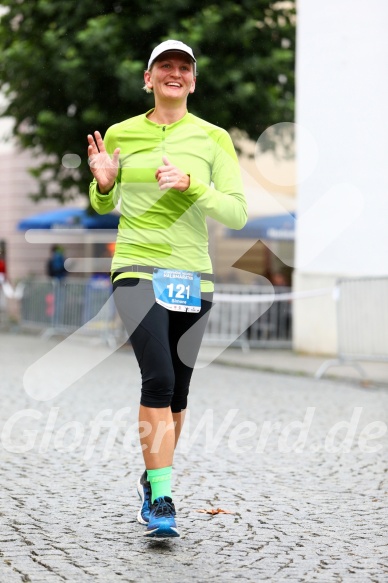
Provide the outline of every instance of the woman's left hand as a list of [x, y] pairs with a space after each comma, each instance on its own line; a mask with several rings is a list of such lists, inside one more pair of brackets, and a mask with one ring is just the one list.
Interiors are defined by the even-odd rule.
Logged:
[[163, 160], [164, 165], [158, 168], [155, 174], [155, 176], [159, 183], [160, 190], [166, 190], [172, 188], [176, 189], [182, 192], [186, 190], [190, 185], [190, 177], [168, 161], [167, 157], [163, 156], [162, 160]]

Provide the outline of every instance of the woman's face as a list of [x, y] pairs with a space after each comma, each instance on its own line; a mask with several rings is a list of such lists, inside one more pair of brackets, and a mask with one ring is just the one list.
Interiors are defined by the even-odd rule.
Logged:
[[193, 64], [189, 58], [178, 52], [172, 52], [163, 54], [160, 59], [155, 61], [152, 66], [150, 71], [145, 71], [144, 78], [148, 87], [153, 89], [156, 101], [166, 101], [170, 100], [179, 101], [186, 101], [188, 94], [194, 92], [196, 79], [193, 72]]

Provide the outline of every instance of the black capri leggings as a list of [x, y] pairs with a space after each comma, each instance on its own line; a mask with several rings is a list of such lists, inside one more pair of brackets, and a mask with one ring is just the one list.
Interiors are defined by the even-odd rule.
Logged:
[[212, 303], [213, 292], [201, 292], [201, 311], [197, 313], [177, 312], [171, 311], [156, 303], [151, 280], [136, 278], [124, 278], [114, 282], [113, 289], [115, 304], [129, 336], [141, 371], [142, 386], [140, 403], [145, 406], [159, 408], [171, 406], [172, 412], [180, 412], [186, 408], [190, 382]]

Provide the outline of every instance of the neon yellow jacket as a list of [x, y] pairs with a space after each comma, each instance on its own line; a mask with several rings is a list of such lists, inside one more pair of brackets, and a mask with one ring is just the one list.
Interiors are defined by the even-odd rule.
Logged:
[[[112, 271], [134, 264], [212, 273], [212, 266], [208, 251], [208, 234], [206, 220], [207, 215], [233, 229], [241, 229], [247, 221], [247, 211], [238, 161], [231, 138], [226, 131], [187, 112], [180, 121], [167, 125], [159, 125], [146, 118], [151, 111], [111, 126], [107, 131], [103, 142], [110, 156], [116, 147], [120, 147], [120, 166], [115, 185], [108, 194], [100, 194], [96, 180], [92, 181], [89, 194], [92, 207], [100, 214], [109, 213], [120, 203], [120, 218], [115, 251], [112, 263]], [[183, 193], [173, 188], [162, 192], [155, 177], [156, 169], [163, 165], [162, 156], [190, 176], [190, 187]], [[125, 273], [118, 277], [143, 277], [151, 280], [152, 275], [145, 273]], [[214, 288], [210, 281], [201, 281], [202, 291], [209, 291]]]

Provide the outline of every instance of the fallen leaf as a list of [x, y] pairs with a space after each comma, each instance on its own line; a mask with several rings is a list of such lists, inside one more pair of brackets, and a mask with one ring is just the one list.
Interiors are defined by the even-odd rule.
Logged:
[[226, 510], [225, 510], [221, 508], [217, 508], [217, 509], [212, 508], [210, 509], [201, 509], [197, 510], [197, 512], [210, 514], [212, 515], [224, 513], [225, 514], [233, 514], [233, 512]]

